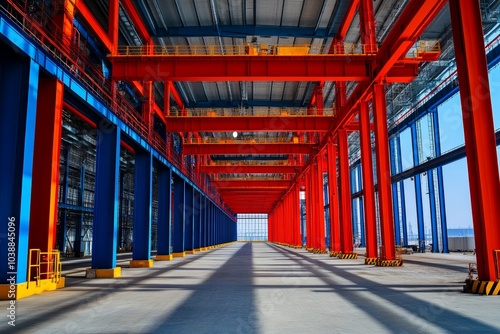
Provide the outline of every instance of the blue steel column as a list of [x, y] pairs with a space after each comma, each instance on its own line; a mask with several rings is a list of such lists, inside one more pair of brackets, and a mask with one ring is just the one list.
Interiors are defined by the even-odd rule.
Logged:
[[209, 208], [208, 207], [208, 200], [203, 194], [202, 204], [203, 203], [202, 209], [202, 213], [201, 234], [201, 250], [205, 251], [208, 243], [207, 240], [208, 240], [207, 233], [207, 225]]
[[[360, 224], [359, 225], [358, 208], [358, 203], [357, 199], [352, 199], [352, 197], [350, 198], [351, 202], [351, 212], [352, 216], [353, 232], [353, 240], [357, 241], [359, 235], [359, 231], [358, 228]], [[356, 185], [356, 179], [357, 181], [356, 172], [357, 167], [353, 167], [355, 168], [350, 169], [351, 194], [356, 192], [360, 190], [359, 189]]]
[[[408, 245], [408, 237], [406, 217], [406, 209], [404, 181], [400, 181], [399, 183], [400, 195], [399, 199], [401, 207], [401, 222], [403, 238], [403, 245]], [[397, 170], [402, 172], [402, 161], [401, 146], [400, 137], [399, 135], [395, 137], [394, 145], [397, 152]]]
[[116, 266], [116, 259], [118, 228], [118, 206], [120, 155], [120, 130], [114, 126], [110, 125], [104, 129], [99, 129], [97, 141], [96, 167], [95, 186], [95, 198], [92, 249], [92, 269], [87, 270], [87, 277], [106, 278], [119, 277], [121, 274], [121, 268]]
[[76, 223], [75, 230], [74, 251], [75, 257], [83, 257], [84, 253], [81, 248], [82, 233], [84, 220], [84, 200], [85, 184], [86, 170], [85, 165], [82, 165], [80, 169], [80, 186], [78, 198], [78, 205], [80, 210], [81, 210], [79, 219]]
[[[395, 233], [395, 241], [396, 245], [401, 245], [401, 237], [399, 215], [399, 203], [398, 186], [398, 182], [392, 184], [393, 206], [394, 215]], [[390, 146], [390, 155], [391, 171], [392, 175], [397, 174], [398, 170], [397, 171], [396, 151], [396, 147], [395, 138], [391, 138], [389, 142]]]
[[172, 260], [171, 247], [171, 218], [172, 182], [172, 173], [170, 168], [168, 168], [163, 166], [158, 169], [158, 182], [159, 184], [158, 203], [157, 244], [157, 254], [155, 259], [158, 261]]
[[[67, 204], [68, 182], [69, 168], [70, 146], [63, 151], [65, 158], [65, 162], [63, 168], [63, 180], [62, 191], [61, 196], [62, 204]], [[66, 210], [65, 208], [59, 209], [62, 210], [62, 219], [60, 222], [59, 237], [58, 244], [59, 244], [58, 248], [61, 252], [65, 252], [65, 247], [67, 227]]]
[[174, 215], [173, 238], [173, 257], [185, 257], [185, 241], [184, 237], [185, 229], [185, 217], [186, 189], [185, 181], [179, 177], [175, 177], [174, 182], [174, 209], [173, 207]]
[[[359, 209], [360, 231], [360, 247], [366, 247], [365, 228], [364, 205], [363, 200], [364, 202], [364, 197], [359, 197], [358, 199], [359, 205]], [[357, 175], [358, 177], [359, 190], [363, 189], [362, 180], [362, 170], [361, 165], [358, 165], [359, 170]]]
[[[441, 220], [442, 253], [449, 253], [448, 242], [447, 225], [445, 205], [445, 197], [444, 190], [443, 173], [442, 166], [438, 166], [436, 170], [437, 170], [438, 194], [439, 198], [440, 222]], [[433, 118], [434, 132], [435, 153], [437, 157], [441, 156], [440, 131], [439, 128], [439, 120], [437, 111], [438, 110], [434, 109], [430, 112]]]
[[432, 252], [439, 252], [439, 245], [437, 227], [436, 201], [436, 198], [434, 188], [434, 174], [432, 169], [427, 172], [429, 188], [429, 199], [431, 218], [432, 243]]
[[193, 204], [194, 200], [194, 190], [192, 186], [186, 185], [185, 192], [186, 190], [184, 210], [185, 214], [185, 232], [184, 236], [185, 244], [185, 251], [189, 254], [193, 254], [194, 244], [193, 245], [194, 235], [194, 208]]
[[[425, 252], [425, 237], [424, 224], [423, 211], [422, 198], [421, 181], [420, 174], [414, 175], [415, 192], [417, 211], [418, 235], [418, 246], [420, 252]], [[414, 166], [418, 166], [420, 162], [419, 161], [417, 135], [416, 122], [411, 123], [412, 148]]]
[[153, 162], [151, 153], [137, 151], [135, 156], [134, 183], [134, 212], [133, 235], [133, 258], [130, 263], [130, 267], [153, 267], [153, 261], [151, 258], [151, 230], [152, 208], [152, 180]]
[[193, 225], [194, 231], [193, 248], [193, 252], [200, 251], [201, 229], [201, 194], [197, 191], [194, 192], [193, 203], [193, 211], [194, 221]]
[[[25, 283], [27, 279], [28, 237], [31, 200], [31, 182], [32, 178], [36, 111], [38, 88], [39, 67], [33, 60], [29, 63], [2, 57], [0, 61], [0, 152], [3, 160], [0, 166], [0, 264], [0, 285], [7, 284], [18, 284], [18, 293], [17, 298], [19, 298], [19, 284]], [[15, 263], [9, 262], [9, 246], [11, 242], [15, 242]], [[15, 281], [9, 278], [15, 277]]]

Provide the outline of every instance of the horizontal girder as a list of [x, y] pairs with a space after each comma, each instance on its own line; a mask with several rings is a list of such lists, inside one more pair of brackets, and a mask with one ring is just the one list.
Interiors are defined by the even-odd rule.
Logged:
[[316, 144], [302, 143], [224, 143], [183, 143], [183, 155], [203, 155], [207, 154], [222, 155], [249, 155], [247, 154], [255, 155], [278, 154], [309, 154], [315, 145]]
[[[111, 79], [119, 81], [132, 81], [136, 80], [145, 81], [365, 81], [371, 79], [371, 66], [374, 56], [358, 55], [330, 55], [286, 56], [193, 56], [187, 55], [151, 56], [140, 55], [136, 56], [110, 56], [113, 66]], [[387, 82], [408, 82], [415, 78], [418, 73], [418, 64], [404, 64], [388, 71]]]
[[176, 116], [172, 117], [166, 117], [167, 127], [167, 131], [176, 133], [179, 132], [231, 132], [235, 131], [240, 132], [283, 132], [306, 131], [312, 132], [327, 131], [332, 127], [334, 120], [333, 116], [282, 116], [278, 117], [262, 116], [237, 116], [233, 117], [227, 116]]
[[242, 189], [246, 189], [250, 192], [252, 189], [259, 190], [265, 190], [268, 188], [277, 190], [281, 188], [286, 189], [291, 185], [291, 181], [287, 180], [234, 180], [228, 179], [230, 180], [212, 180], [211, 184], [219, 189], [235, 189], [239, 188]]
[[227, 173], [238, 174], [252, 174], [267, 173], [271, 174], [278, 173], [289, 174], [293, 174], [300, 170], [302, 166], [286, 165], [206, 165], [201, 167], [201, 172], [208, 174], [223, 174]]

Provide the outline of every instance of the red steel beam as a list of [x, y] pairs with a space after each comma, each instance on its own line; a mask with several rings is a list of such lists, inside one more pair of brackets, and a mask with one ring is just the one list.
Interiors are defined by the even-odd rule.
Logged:
[[291, 182], [287, 180], [214, 180], [210, 183], [219, 189], [244, 188], [250, 190], [255, 188], [260, 190], [264, 190], [267, 188], [277, 189], [278, 188], [285, 188], [285, 189], [291, 185]]
[[[142, 56], [120, 56], [110, 57], [113, 67], [112, 76], [113, 80], [131, 81], [138, 80], [165, 81], [364, 81], [372, 78], [369, 64], [373, 63], [374, 56], [365, 56], [313, 55], [288, 57], [282, 56], [188, 56], [182, 55], [176, 56], [144, 55]], [[388, 82], [410, 82], [418, 72], [418, 64], [401, 63], [395, 70], [388, 69], [385, 73]]]
[[207, 174], [224, 174], [228, 173], [237, 174], [260, 174], [264, 173], [271, 174], [279, 173], [288, 174], [293, 174], [300, 170], [301, 166], [285, 165], [203, 165], [200, 171]]
[[78, 10], [78, 12], [85, 21], [92, 29], [97, 36], [100, 41], [104, 44], [108, 51], [112, 52], [114, 48], [113, 43], [109, 37], [108, 32], [104, 30], [89, 9], [82, 0], [78, 0], [80, 1], [76, 1], [76, 7]]
[[125, 10], [129, 16], [139, 36], [145, 44], [153, 44], [149, 33], [140, 16], [137, 11], [137, 10], [131, 0], [120, 0]]
[[227, 155], [243, 155], [282, 154], [310, 154], [314, 145], [309, 143], [281, 143], [255, 144], [247, 143], [205, 144], [198, 144], [184, 143], [182, 153], [185, 155], [202, 155], [206, 154]]
[[332, 127], [334, 120], [333, 116], [283, 116], [279, 117], [265, 116], [237, 116], [233, 117], [227, 116], [219, 116], [215, 117], [207, 116], [183, 116], [177, 117], [174, 116], [170, 117], [166, 117], [167, 125], [167, 131], [172, 132], [231, 132], [235, 131], [240, 132], [283, 132], [306, 131], [312, 132], [327, 131]]
[[120, 80], [131, 81], [148, 79], [154, 81], [327, 81], [362, 81], [370, 79], [371, 74], [366, 64], [373, 60], [373, 56], [332, 55], [328, 56], [316, 55], [287, 57], [283, 56], [196, 56], [174, 55], [170, 56], [152, 55], [143, 55], [139, 56], [124, 56], [110, 57], [113, 67], [112, 76], [114, 80]]
[[357, 8], [359, 4], [359, 0], [351, 0], [348, 6], [348, 8], [342, 21], [336, 35], [336, 39], [343, 40], [345, 37], [354, 17], [356, 13]]

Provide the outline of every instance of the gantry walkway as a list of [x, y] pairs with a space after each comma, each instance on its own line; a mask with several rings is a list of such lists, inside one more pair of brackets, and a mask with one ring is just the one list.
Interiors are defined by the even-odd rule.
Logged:
[[[498, 318], [500, 299], [461, 293], [462, 282], [467, 274], [467, 263], [474, 260], [473, 255], [427, 254], [406, 255], [404, 267], [396, 268], [366, 266], [362, 260], [345, 260], [264, 243], [234, 243], [228, 246], [167, 262], [156, 262], [154, 267], [149, 269], [136, 269], [124, 268], [122, 278], [112, 280], [100, 279], [87, 280], [72, 266], [67, 272], [67, 288], [17, 301], [16, 333], [293, 333], [392, 333], [400, 332], [419, 333], [498, 333], [500, 329]], [[9, 329], [5, 318], [0, 324], [0, 332], [5, 333]], [[0, 308], [5, 310], [8, 302], [1, 301]]]

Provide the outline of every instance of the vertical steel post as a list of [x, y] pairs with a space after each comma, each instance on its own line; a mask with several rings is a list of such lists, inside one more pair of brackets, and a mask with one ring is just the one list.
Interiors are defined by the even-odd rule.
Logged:
[[317, 156], [317, 174], [316, 179], [317, 187], [316, 195], [317, 193], [317, 225], [318, 231], [317, 229], [318, 246], [319, 250], [324, 251], [326, 250], [325, 239], [325, 230], [324, 207], [324, 197], [323, 174], [323, 159], [324, 154], [322, 153]]
[[337, 175], [337, 146], [330, 139], [327, 145], [328, 171], [328, 178], [329, 200], [330, 231], [330, 251], [333, 253], [337, 253], [341, 251], [340, 244], [340, 228], [339, 209]]
[[390, 171], [388, 133], [387, 124], [387, 115], [385, 95], [385, 86], [382, 84], [375, 84], [373, 90], [374, 122], [375, 120], [375, 140], [376, 144], [375, 149], [377, 160], [377, 176], [379, 203], [381, 237], [383, 249], [382, 260], [395, 260], [395, 247], [394, 224], [392, 203], [391, 175]]
[[[359, 246], [364, 247], [366, 247], [366, 238], [365, 225], [364, 204], [364, 197], [359, 197], [358, 199], [359, 203], [359, 207], [360, 227], [360, 235], [361, 239], [360, 241], [361, 245]], [[361, 164], [357, 166], [359, 170], [357, 174], [358, 181], [359, 187], [363, 187], [362, 176], [363, 175], [362, 168], [362, 164]]]
[[109, 0], [109, 9], [108, 14], [109, 12], [108, 25], [108, 36], [112, 44], [112, 54], [117, 54], [118, 46], [119, 42], [118, 38], [119, 32], [119, 0]]
[[133, 255], [130, 264], [131, 267], [150, 267], [154, 264], [151, 258], [151, 229], [152, 207], [152, 180], [153, 162], [151, 153], [137, 150], [135, 156], [134, 181], [134, 211], [133, 234]]
[[[401, 245], [401, 237], [399, 215], [399, 208], [398, 187], [398, 183], [396, 182], [392, 184], [392, 195], [394, 215], [395, 237], [395, 241], [396, 245]], [[392, 175], [397, 174], [397, 166], [396, 155], [395, 138], [391, 138], [389, 141], [390, 147], [390, 159]]]
[[173, 227], [173, 257], [185, 257], [185, 241], [184, 237], [185, 231], [185, 222], [186, 216], [185, 212], [186, 196], [186, 189], [185, 181], [179, 177], [176, 176], [174, 179], [174, 197], [173, 218], [174, 222]]
[[[403, 245], [408, 245], [408, 237], [406, 217], [406, 209], [405, 192], [404, 181], [399, 181], [399, 192], [400, 196], [399, 198], [401, 209], [401, 222], [403, 238]], [[401, 136], [397, 135], [394, 142], [395, 148], [397, 151], [397, 170], [402, 172], [402, 157], [400, 137]]]
[[161, 166], [158, 170], [158, 205], [157, 242], [157, 251], [156, 260], [172, 260], [171, 251], [171, 222], [172, 214], [171, 216], [172, 196], [172, 173], [170, 168]]
[[38, 91], [37, 111], [33, 165], [32, 193], [29, 238], [29, 248], [45, 251], [52, 251], [56, 243], [59, 179], [61, 138], [62, 134], [62, 111], [64, 88], [63, 83], [56, 79], [40, 79]]
[[451, 0], [449, 1], [460, 91], [469, 177], [472, 212], [476, 245], [476, 252], [478, 275], [479, 280], [494, 281], [498, 279], [495, 266], [494, 250], [500, 249], [500, 193], [499, 170], [497, 158], [492, 109], [484, 44], [483, 31], [479, 2], [470, 0], [466, 1]]
[[185, 191], [185, 203], [184, 207], [185, 219], [184, 242], [184, 249], [187, 253], [192, 254], [194, 247], [194, 215], [193, 211], [194, 193], [194, 188], [190, 185], [186, 184]]
[[373, 259], [377, 258], [377, 234], [376, 215], [375, 198], [374, 177], [370, 128], [370, 117], [368, 104], [365, 100], [360, 103], [359, 119], [360, 123], [360, 139], [361, 159], [363, 183], [364, 209], [365, 222], [366, 240], [366, 259]]
[[343, 129], [339, 129], [338, 134], [338, 150], [339, 158], [340, 180], [340, 218], [341, 248], [341, 252], [344, 254], [349, 254], [353, 252], [353, 239], [352, 228], [351, 205], [350, 174], [349, 176], [348, 144], [347, 130]]
[[11, 233], [15, 234], [16, 252], [16, 262], [11, 267], [8, 261], [10, 250], [7, 242], [0, 242], [0, 263], [2, 270], [0, 270], [0, 284], [8, 284], [10, 276], [7, 272], [15, 272], [16, 284], [24, 283], [27, 279], [28, 245], [32, 191], [33, 160], [35, 137], [35, 126], [39, 77], [39, 65], [33, 61], [29, 62], [21, 61], [12, 56], [6, 55], [0, 59], [0, 69], [2, 80], [0, 80], [0, 130], [0, 153], [4, 160], [0, 167], [0, 215], [4, 220], [0, 225], [0, 234], [7, 236]]
[[[425, 252], [425, 233], [424, 226], [423, 207], [422, 198], [421, 179], [420, 174], [414, 175], [415, 193], [417, 214], [418, 234], [418, 244], [420, 252]], [[416, 122], [411, 123], [411, 130], [413, 158], [414, 166], [418, 166], [420, 164], [419, 157]]]
[[[118, 227], [118, 199], [120, 156], [120, 142], [121, 134], [119, 129], [113, 126], [110, 126], [105, 129], [99, 129], [98, 133], [96, 165], [94, 218], [93, 227], [92, 258], [92, 269], [112, 270], [104, 275], [120, 276], [121, 272], [116, 266], [116, 259]], [[99, 273], [95, 275], [99, 278]]]

